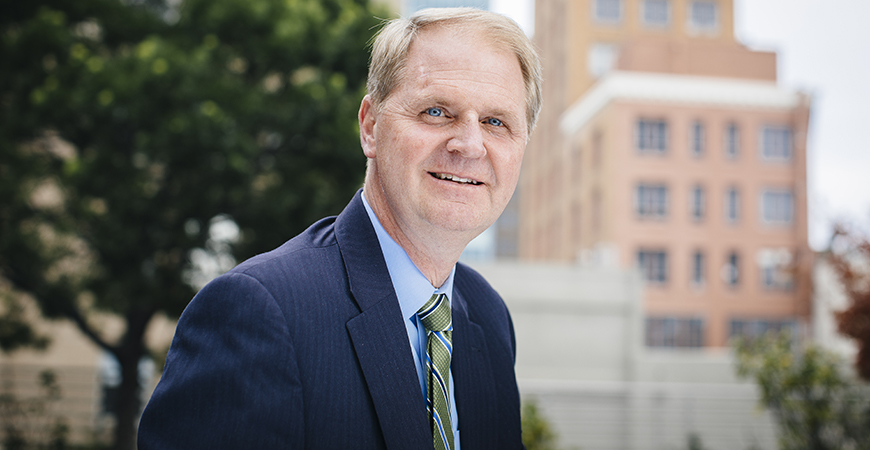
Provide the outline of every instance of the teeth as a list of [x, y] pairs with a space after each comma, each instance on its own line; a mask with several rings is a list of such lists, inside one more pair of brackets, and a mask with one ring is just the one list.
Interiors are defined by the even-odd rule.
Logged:
[[474, 185], [482, 184], [474, 180], [460, 177], [448, 174], [438, 173], [432, 173], [435, 177], [440, 179], [445, 180]]

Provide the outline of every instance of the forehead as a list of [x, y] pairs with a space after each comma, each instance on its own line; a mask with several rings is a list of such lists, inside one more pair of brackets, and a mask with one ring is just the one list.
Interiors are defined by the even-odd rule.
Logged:
[[510, 49], [496, 43], [493, 38], [479, 31], [445, 26], [430, 26], [418, 32], [410, 47], [399, 90], [413, 89], [460, 88], [473, 94], [488, 94], [509, 102], [520, 108], [524, 108], [524, 82], [518, 58]]
[[519, 70], [519, 60], [509, 47], [501, 43], [497, 39], [485, 32], [457, 24], [449, 24], [445, 25], [435, 24], [419, 30], [410, 45], [407, 56], [406, 67], [417, 65], [424, 65], [435, 68], [471, 68], [485, 62], [491, 64], [498, 62], [510, 65], [515, 65]]

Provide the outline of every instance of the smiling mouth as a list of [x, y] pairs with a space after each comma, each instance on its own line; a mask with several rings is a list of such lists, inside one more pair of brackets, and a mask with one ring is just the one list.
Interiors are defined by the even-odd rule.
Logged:
[[455, 182], [461, 184], [476, 185], [480, 185], [484, 183], [475, 180], [464, 178], [449, 174], [429, 172], [430, 175], [438, 179]]

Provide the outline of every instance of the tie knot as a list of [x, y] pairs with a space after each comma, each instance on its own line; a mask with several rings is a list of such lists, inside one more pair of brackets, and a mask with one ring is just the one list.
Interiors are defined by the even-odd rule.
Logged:
[[429, 301], [416, 313], [424, 326], [430, 331], [448, 331], [452, 330], [452, 321], [450, 304], [447, 298], [446, 294], [433, 294]]

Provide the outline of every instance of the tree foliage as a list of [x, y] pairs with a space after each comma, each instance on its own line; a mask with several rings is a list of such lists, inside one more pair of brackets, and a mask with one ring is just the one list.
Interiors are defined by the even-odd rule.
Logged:
[[702, 439], [698, 433], [693, 432], [687, 435], [687, 450], [705, 450]]
[[527, 450], [554, 450], [556, 447], [556, 435], [547, 419], [541, 412], [536, 401], [532, 399], [528, 399], [523, 404], [521, 413], [523, 443]]
[[50, 337], [40, 333], [35, 329], [28, 319], [23, 302], [6, 286], [0, 286], [0, 353], [11, 353], [22, 348], [29, 348], [37, 350], [43, 350], [50, 344]]
[[[135, 418], [139, 410], [137, 365], [147, 351], [142, 337], [150, 321], [158, 312], [177, 317], [195, 292], [189, 281], [191, 252], [208, 247], [210, 226], [218, 218], [231, 219], [241, 230], [239, 241], [230, 248], [237, 260], [273, 248], [317, 219], [338, 212], [362, 182], [365, 161], [358, 144], [356, 113], [363, 92], [368, 54], [366, 46], [378, 23], [366, 0], [48, 0], [37, 2], [4, 2], [0, 12], [0, 273], [17, 290], [35, 298], [45, 317], [71, 319], [87, 337], [115, 357], [122, 368], [115, 447], [132, 449]], [[94, 311], [116, 313], [127, 325], [120, 340], [108, 340], [90, 320]], [[14, 335], [26, 340], [29, 332], [19, 320]]]
[[841, 370], [837, 356], [810, 344], [798, 350], [787, 333], [771, 334], [754, 340], [740, 340], [736, 342], [737, 375], [754, 379], [760, 390], [762, 404], [771, 411], [779, 428], [780, 450], [803, 450], [870, 449], [870, 393], [865, 386], [859, 385]]
[[831, 263], [841, 282], [846, 295], [849, 300], [849, 307], [837, 314], [837, 320], [839, 331], [855, 340], [858, 348], [855, 364], [858, 374], [865, 380], [870, 381], [870, 242], [867, 238], [856, 233], [848, 231], [844, 226], [838, 226], [835, 230], [832, 246], [836, 247], [829, 253]]
[[24, 398], [20, 398], [13, 393], [3, 391], [0, 395], [0, 443], [3, 449], [12, 450], [45, 449], [59, 450], [68, 448], [67, 443], [67, 437], [69, 430], [64, 417], [57, 413], [57, 405], [63, 395], [55, 373], [50, 370], [44, 370], [38, 374], [38, 395]]

